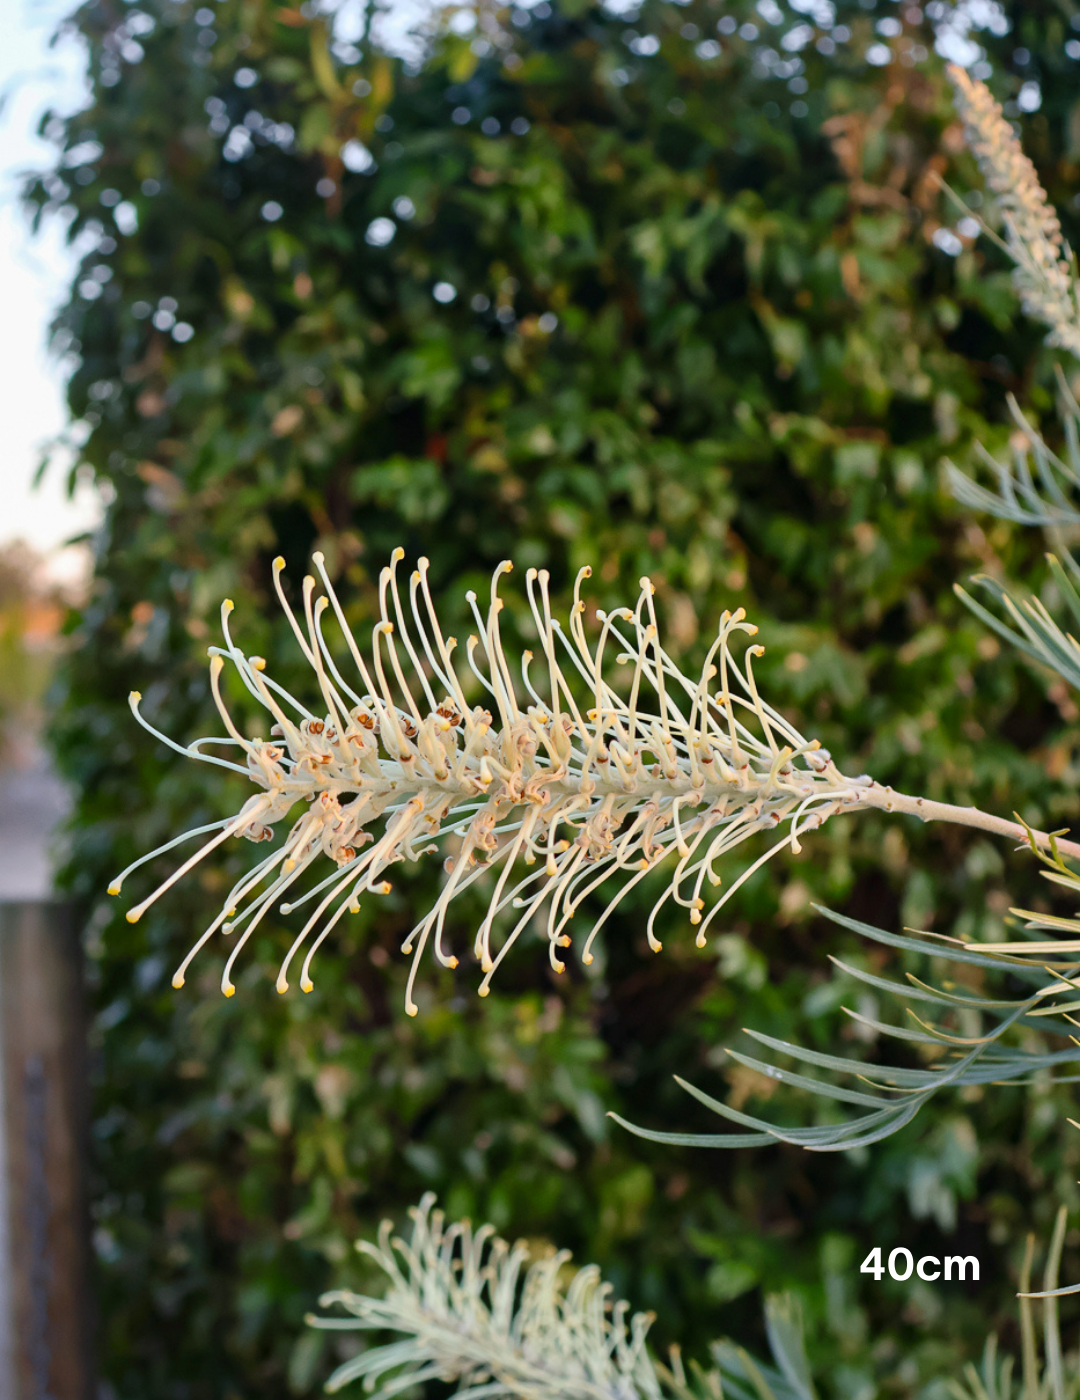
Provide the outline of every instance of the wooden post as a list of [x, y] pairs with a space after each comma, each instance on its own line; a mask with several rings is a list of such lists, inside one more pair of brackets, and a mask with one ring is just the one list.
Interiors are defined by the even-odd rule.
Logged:
[[86, 1048], [80, 945], [69, 907], [58, 902], [0, 902], [0, 1261], [0, 1400], [93, 1400], [90, 1340], [88, 1221], [85, 1188], [87, 1104]]

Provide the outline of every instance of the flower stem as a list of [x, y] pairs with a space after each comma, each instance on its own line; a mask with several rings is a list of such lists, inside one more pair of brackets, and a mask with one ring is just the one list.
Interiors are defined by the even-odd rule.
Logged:
[[[876, 783], [858, 791], [858, 804], [890, 812], [900, 812], [918, 817], [924, 821], [943, 821], [976, 828], [1015, 840], [1022, 845], [1028, 845], [1031, 839], [1042, 849], [1048, 851], [1052, 848], [1050, 834], [1030, 830], [1021, 824], [985, 813], [974, 807], [963, 807], [919, 797], [912, 797]], [[1080, 843], [1055, 837], [1056, 846], [1061, 853], [1080, 860]]]

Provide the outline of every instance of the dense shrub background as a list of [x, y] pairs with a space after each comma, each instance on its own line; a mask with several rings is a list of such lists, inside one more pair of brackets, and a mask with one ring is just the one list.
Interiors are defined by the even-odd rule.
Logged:
[[[88, 251], [56, 334], [73, 361], [70, 406], [86, 437], [80, 456], [110, 499], [89, 602], [75, 617], [53, 743], [80, 795], [68, 885], [85, 913], [95, 1019], [95, 1214], [102, 1369], [118, 1398], [312, 1394], [331, 1362], [301, 1320], [322, 1286], [366, 1277], [349, 1241], [434, 1187], [448, 1208], [591, 1258], [692, 1353], [723, 1330], [759, 1341], [760, 1288], [798, 1287], [835, 1395], [905, 1392], [955, 1367], [996, 1323], [1009, 1324], [1021, 1239], [1075, 1193], [1078, 1147], [1046, 1087], [938, 1103], [900, 1137], [859, 1158], [656, 1150], [609, 1126], [607, 1108], [665, 1128], [712, 1125], [672, 1083], [673, 1071], [753, 1106], [771, 1086], [726, 1067], [721, 1050], [745, 1025], [864, 1054], [838, 1006], [855, 992], [828, 975], [828, 951], [868, 958], [811, 911], [813, 899], [882, 924], [993, 937], [1010, 902], [1042, 897], [1030, 862], [969, 833], [840, 820], [750, 884], [705, 953], [682, 926], [666, 927], [661, 957], [645, 951], [642, 899], [611, 926], [598, 963], [553, 979], [542, 947], [522, 946], [485, 1003], [468, 957], [455, 976], [425, 970], [418, 1020], [403, 1016], [401, 939], [436, 876], [423, 871], [349, 922], [322, 955], [313, 995], [275, 997], [271, 970], [290, 933], [267, 925], [230, 1003], [219, 998], [220, 950], [209, 950], [179, 995], [170, 974], [249, 851], [210, 864], [133, 928], [103, 889], [134, 854], [238, 800], [228, 780], [176, 759], [132, 723], [125, 696], [140, 688], [149, 717], [181, 740], [214, 730], [204, 662], [222, 597], [236, 599], [235, 633], [289, 684], [308, 686], [269, 590], [271, 558], [283, 552], [296, 587], [312, 547], [324, 549], [358, 623], [371, 616], [378, 571], [394, 544], [428, 554], [450, 617], [501, 558], [550, 567], [561, 591], [582, 562], [594, 563], [590, 605], [625, 602], [649, 571], [674, 645], [694, 664], [723, 606], [746, 605], [768, 646], [760, 683], [847, 767], [906, 788], [1062, 826], [1078, 816], [1076, 707], [995, 646], [952, 597], [952, 582], [999, 559], [1019, 578], [1042, 580], [1038, 542], [960, 513], [941, 488], [939, 459], [1007, 442], [1006, 391], [1041, 415], [1051, 408], [1052, 358], [1017, 314], [1003, 265], [980, 244], [953, 258], [932, 244], [933, 229], [956, 220], [932, 178], [979, 187], [960, 142], [929, 20], [888, 0], [835, 7], [851, 37], [830, 47], [812, 12], [652, 0], [621, 18], [577, 0], [525, 12], [484, 9], [472, 34], [456, 20], [415, 63], [330, 45], [325, 19], [269, 0], [91, 2], [72, 21], [86, 38], [94, 97], [84, 114], [52, 123], [59, 163], [29, 191], [38, 208], [65, 208]], [[1037, 79], [1043, 105], [1022, 120], [1026, 144], [1069, 221], [1076, 182], [1075, 64], [1064, 55], [1069, 3], [1008, 4], [1009, 34], [985, 35], [1002, 97]], [[871, 1244], [980, 1253], [986, 1281], [976, 1290], [874, 1285], [856, 1271]], [[778, 38], [800, 23], [813, 28], [796, 74]], [[465, 951], [475, 910], [460, 903], [452, 936]], [[893, 47], [887, 66], [864, 61], [872, 41]], [[374, 219], [393, 221], [392, 241], [373, 243]], [[711, 39], [727, 14], [749, 29]]]

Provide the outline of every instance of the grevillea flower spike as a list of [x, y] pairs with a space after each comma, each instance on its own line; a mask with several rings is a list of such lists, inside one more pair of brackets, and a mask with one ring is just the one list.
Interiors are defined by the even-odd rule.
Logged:
[[[654, 920], [668, 901], [685, 909], [699, 946], [724, 903], [770, 856], [841, 811], [869, 806], [973, 825], [1028, 843], [1025, 827], [971, 809], [902, 796], [864, 776], [846, 778], [816, 740], [807, 740], [759, 695], [751, 664], [764, 648], [746, 645], [740, 665], [732, 645], [757, 632], [742, 610], [724, 612], [697, 679], [684, 675], [660, 643], [651, 581], [643, 577], [636, 607], [598, 613], [595, 641], [586, 635], [581, 589], [591, 570], [579, 571], [567, 628], [552, 614], [547, 571], [528, 570], [525, 589], [541, 655], [526, 650], [514, 668], [502, 645], [498, 588], [509, 561], [494, 570], [486, 613], [467, 595], [478, 629], [464, 648], [468, 674], [454, 663], [456, 638], [443, 636], [422, 558], [403, 601], [397, 549], [380, 577], [380, 611], [365, 660], [318, 553], [303, 586], [303, 620], [294, 613], [281, 584], [282, 559], [273, 565], [276, 592], [322, 697], [316, 714], [268, 676], [263, 658], [243, 654], [229, 633], [230, 601], [222, 604], [223, 647], [210, 647], [210, 682], [228, 735], [180, 747], [141, 716], [137, 691], [129, 698], [134, 715], [149, 731], [179, 753], [247, 775], [258, 789], [234, 817], [190, 831], [134, 862], [109, 887], [115, 895], [131, 870], [193, 836], [210, 838], [127, 916], [132, 922], [203, 858], [231, 837], [270, 841], [278, 823], [292, 819], [285, 841], [239, 879], [172, 979], [179, 989], [193, 959], [217, 932], [235, 937], [220, 984], [229, 997], [236, 957], [269, 911], [312, 907], [281, 965], [276, 988], [285, 993], [291, 966], [303, 950], [299, 986], [310, 992], [312, 957], [339, 920], [367, 894], [388, 894], [390, 868], [443, 850], [446, 877], [436, 902], [406, 937], [402, 951], [412, 957], [405, 1007], [413, 1015], [417, 967], [429, 942], [442, 966], [458, 966], [444, 942], [452, 900], [482, 878], [492, 881], [488, 907], [474, 938], [486, 996], [496, 969], [527, 925], [545, 930], [553, 968], [561, 973], [568, 926], [585, 899], [610, 879], [617, 887], [583, 942], [582, 961], [592, 962], [591, 944], [627, 893], [667, 861], [671, 874], [647, 921], [648, 944], [659, 952]], [[241, 735], [222, 698], [221, 674], [228, 664], [273, 721], [269, 740]], [[707, 907], [705, 896], [721, 886], [720, 858], [757, 832], [784, 832]], [[327, 643], [322, 623], [329, 609], [337, 619], [356, 675], [347, 680]], [[286, 898], [309, 869], [328, 862], [332, 869], [298, 897]], [[243, 763], [202, 752], [208, 743], [239, 749]], [[627, 678], [617, 691], [606, 673], [613, 660]], [[1080, 856], [1080, 847], [1059, 840], [1058, 849]]]
[[1051, 327], [1048, 343], [1080, 355], [1080, 285], [1076, 279], [1074, 255], [1065, 240], [1058, 216], [1042, 187], [1033, 163], [1023, 150], [1013, 128], [985, 84], [972, 78], [959, 64], [949, 64], [948, 73], [953, 84], [956, 109], [964, 124], [966, 141], [998, 203], [1005, 226], [1005, 240], [998, 240], [1015, 264], [1014, 279], [1025, 313]]

